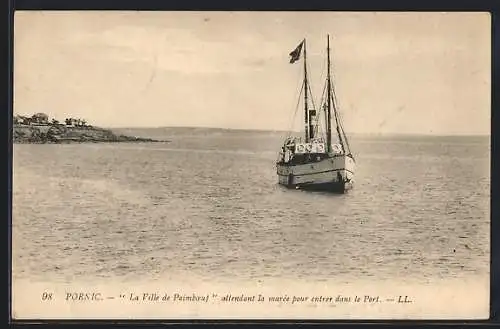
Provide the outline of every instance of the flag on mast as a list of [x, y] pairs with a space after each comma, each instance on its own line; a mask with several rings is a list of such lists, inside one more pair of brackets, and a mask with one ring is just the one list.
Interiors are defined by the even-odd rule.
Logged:
[[301, 54], [304, 41], [302, 41], [293, 51], [289, 53], [290, 57], [290, 63], [294, 63], [301, 58], [300, 57]]

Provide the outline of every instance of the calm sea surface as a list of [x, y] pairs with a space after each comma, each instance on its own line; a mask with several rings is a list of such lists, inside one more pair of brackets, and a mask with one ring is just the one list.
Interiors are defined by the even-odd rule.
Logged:
[[323, 280], [334, 278], [347, 282], [362, 279], [390, 280], [404, 277], [421, 283], [437, 278], [456, 278], [489, 275], [489, 160], [489, 139], [485, 137], [353, 137], [350, 142], [357, 159], [356, 186], [346, 195], [336, 195], [289, 190], [278, 186], [274, 163], [283, 137], [282, 133], [194, 129], [153, 129], [122, 131], [143, 136], [170, 139], [170, 143], [128, 144], [13, 145], [13, 278], [34, 280], [67, 281], [104, 278], [122, 280], [160, 279], [164, 277], [198, 276], [215, 282], [232, 279], [257, 280], [268, 278]]

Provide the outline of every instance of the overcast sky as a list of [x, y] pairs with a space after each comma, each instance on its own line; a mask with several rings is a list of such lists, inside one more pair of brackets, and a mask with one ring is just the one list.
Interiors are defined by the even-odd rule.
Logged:
[[30, 12], [15, 13], [14, 66], [14, 113], [29, 114], [42, 111], [61, 120], [68, 116], [81, 117], [96, 125], [105, 127], [196, 126], [282, 130], [302, 128], [302, 120], [300, 116], [290, 125], [297, 102], [303, 63], [289, 64], [289, 54], [305, 36], [312, 88], [315, 98], [319, 98], [323, 86], [326, 34], [331, 34], [332, 66], [340, 109], [347, 132], [367, 133], [480, 134], [490, 134], [490, 16], [485, 13], [361, 13], [237, 12]]

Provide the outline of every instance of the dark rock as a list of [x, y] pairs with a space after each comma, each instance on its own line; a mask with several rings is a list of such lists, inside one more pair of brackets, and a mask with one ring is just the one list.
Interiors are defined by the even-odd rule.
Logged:
[[12, 137], [14, 143], [87, 143], [106, 142], [104, 143], [115, 142], [161, 142], [161, 141], [148, 138], [142, 138], [133, 136], [117, 135], [112, 132], [112, 131], [96, 127], [70, 127], [59, 124], [52, 124], [50, 125], [14, 125]]

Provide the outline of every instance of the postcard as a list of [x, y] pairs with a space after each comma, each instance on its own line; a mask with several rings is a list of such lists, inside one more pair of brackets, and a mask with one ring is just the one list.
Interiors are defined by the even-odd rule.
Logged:
[[491, 17], [485, 12], [281, 12], [17, 11], [14, 20], [14, 92], [12, 142], [12, 317], [16, 320], [39, 319], [347, 319], [485, 319], [489, 317], [490, 265], [490, 207]]

